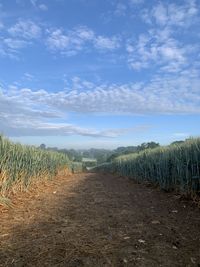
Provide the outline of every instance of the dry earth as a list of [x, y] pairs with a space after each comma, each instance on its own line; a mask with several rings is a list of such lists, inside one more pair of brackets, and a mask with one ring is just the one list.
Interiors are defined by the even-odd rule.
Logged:
[[4, 267], [9, 266], [23, 267], [28, 266], [59, 266], [74, 267], [87, 266], [91, 267], [108, 266], [149, 266], [167, 266], [171, 267], [182, 266], [200, 266], [200, 210], [190, 202], [181, 200], [178, 195], [163, 192], [151, 187], [135, 183], [125, 178], [99, 174], [76, 174], [72, 176], [60, 177], [46, 185], [41, 185], [40, 190], [36, 189], [24, 194], [19, 194], [14, 197], [14, 209], [0, 208], [0, 266]]

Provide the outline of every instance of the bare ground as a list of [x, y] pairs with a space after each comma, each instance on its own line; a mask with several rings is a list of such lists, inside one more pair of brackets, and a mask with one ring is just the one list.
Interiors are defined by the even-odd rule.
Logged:
[[4, 267], [9, 266], [23, 267], [28, 266], [61, 266], [74, 267], [87, 266], [91, 267], [108, 266], [149, 266], [167, 266], [171, 267], [182, 266], [200, 266], [200, 210], [190, 202], [181, 200], [178, 195], [162, 192], [157, 189], [136, 183], [125, 178], [99, 174], [78, 174], [71, 176], [60, 177], [46, 185], [41, 185], [39, 190], [33, 189], [27, 193], [14, 196], [14, 209], [0, 208], [0, 266]]

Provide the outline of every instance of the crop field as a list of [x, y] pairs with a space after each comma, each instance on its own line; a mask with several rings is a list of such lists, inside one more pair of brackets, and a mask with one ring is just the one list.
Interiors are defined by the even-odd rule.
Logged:
[[96, 168], [96, 170], [107, 172], [116, 173], [120, 175], [132, 178], [140, 182], [144, 181], [148, 181], [154, 184], [158, 185], [163, 189], [169, 191], [173, 190], [178, 191], [185, 194], [194, 195], [199, 194], [200, 190], [200, 138], [195, 139], [190, 139], [183, 143], [179, 145], [172, 145], [164, 147], [160, 147], [153, 149], [146, 150], [141, 152], [123, 156], [117, 158], [110, 163], [103, 164]]
[[59, 170], [70, 168], [70, 164], [69, 160], [67, 156], [63, 154], [55, 152], [47, 151], [30, 146], [26, 146], [19, 144], [15, 144], [11, 142], [7, 139], [0, 135], [0, 194], [1, 198], [7, 196], [14, 188], [18, 190], [22, 190], [28, 187], [33, 181], [41, 179], [49, 179], [55, 176]]
[[200, 267], [200, 30], [200, 0], [34, 0], [0, 0], [0, 267]]
[[193, 200], [188, 200], [173, 192], [164, 193], [159, 189], [134, 181], [147, 181], [158, 185], [167, 191], [175, 190], [195, 196], [199, 194], [199, 187], [200, 139], [189, 140], [183, 144], [144, 150], [143, 152], [118, 157], [110, 163], [106, 163], [98, 166], [90, 174], [80, 161], [70, 161], [66, 154], [45, 149], [15, 144], [0, 136], [0, 211], [1, 215], [0, 226], [0, 267], [19, 266], [70, 266], [139, 266], [164, 266], [168, 267], [199, 266], [200, 260], [200, 225], [199, 208]]

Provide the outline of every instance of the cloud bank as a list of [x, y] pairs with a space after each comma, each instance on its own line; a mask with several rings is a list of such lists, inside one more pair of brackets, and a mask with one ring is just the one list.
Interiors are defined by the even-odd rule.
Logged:
[[119, 129], [99, 130], [82, 128], [72, 124], [63, 123], [71, 112], [78, 114], [95, 115], [101, 114], [106, 116], [113, 115], [158, 115], [163, 114], [167, 115], [182, 114], [200, 114], [200, 87], [199, 89], [200, 80], [197, 72], [191, 70], [190, 73], [184, 73], [179, 77], [166, 76], [161, 78], [156, 76], [148, 83], [134, 83], [118, 85], [114, 84], [101, 84], [97, 85], [75, 78], [76, 82], [71, 90], [54, 92], [54, 93], [43, 90], [34, 91], [30, 89], [26, 88], [10, 90], [2, 90], [0, 97], [0, 130], [13, 135], [60, 135], [75, 134], [91, 136], [115, 137], [133, 130], [131, 129]]

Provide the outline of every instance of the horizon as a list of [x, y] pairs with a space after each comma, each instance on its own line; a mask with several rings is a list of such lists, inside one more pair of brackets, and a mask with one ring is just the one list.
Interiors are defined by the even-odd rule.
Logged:
[[15, 143], [17, 143], [30, 146], [40, 147], [41, 145], [45, 145], [46, 149], [53, 149], [55, 148], [59, 150], [69, 150], [84, 151], [93, 150], [91, 149], [104, 150], [113, 151], [121, 147], [127, 148], [130, 147], [136, 147], [141, 145], [145, 143], [153, 142], [158, 144], [159, 146], [163, 146], [162, 147], [171, 145], [174, 142], [184, 142], [188, 140], [188, 139], [192, 139], [199, 138], [198, 136], [191, 136], [185, 139], [172, 141], [171, 143], [163, 144], [159, 144], [161, 143], [154, 141], [156, 140], [149, 140], [145, 142], [136, 144], [135, 145], [129, 144], [122, 146], [120, 144], [117, 146], [106, 147], [98, 146], [94, 147], [82, 146], [82, 147], [78, 145], [77, 147], [75, 146], [67, 146], [69, 147], [63, 146], [57, 146], [49, 145], [43, 142], [36, 142], [35, 144], [31, 142], [29, 139], [26, 143], [26, 139], [22, 142], [16, 138], [7, 138], [11, 141]]
[[113, 149], [122, 146], [132, 146], [151, 141], [157, 142], [161, 145], [167, 145], [175, 141], [184, 140], [192, 136], [196, 137], [200, 136], [200, 34], [198, 33], [200, 25], [200, 9], [197, 0], [158, 1], [134, 0], [99, 1], [95, 0], [54, 0], [50, 1], [44, 0], [0, 0], [0, 132], [13, 141], [25, 144], [38, 146], [43, 143], [50, 147], [82, 149], [98, 148], [107, 149]]

